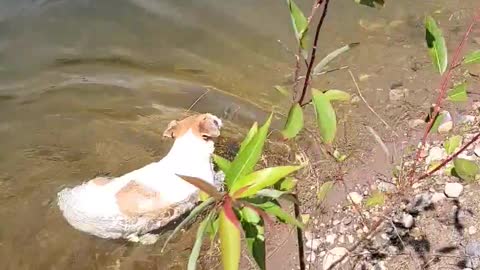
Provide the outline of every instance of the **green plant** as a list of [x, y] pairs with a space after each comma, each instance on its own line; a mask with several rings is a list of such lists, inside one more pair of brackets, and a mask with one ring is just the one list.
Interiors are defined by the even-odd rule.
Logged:
[[300, 227], [304, 225], [281, 208], [278, 199], [289, 195], [294, 186], [294, 180], [286, 177], [303, 166], [281, 166], [254, 170], [262, 154], [272, 117], [271, 115], [260, 129], [255, 122], [241, 144], [241, 148], [232, 162], [215, 154], [214, 161], [225, 174], [225, 192], [220, 192], [212, 185], [198, 178], [184, 176], [180, 177], [210, 196], [193, 210], [190, 214], [174, 231], [167, 241], [187, 223], [210, 206], [214, 205], [199, 226], [195, 243], [192, 250], [188, 265], [188, 270], [195, 269], [204, 236], [207, 232], [213, 240], [219, 235], [223, 266], [225, 270], [238, 269], [241, 249], [241, 236], [243, 232], [248, 249], [261, 269], [265, 269], [265, 225], [271, 221], [269, 215], [276, 217], [279, 221]]

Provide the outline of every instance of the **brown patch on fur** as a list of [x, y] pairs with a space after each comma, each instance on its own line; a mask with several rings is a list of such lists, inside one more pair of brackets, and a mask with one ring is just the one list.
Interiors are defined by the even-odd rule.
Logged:
[[93, 179], [89, 181], [89, 182], [94, 184], [98, 186], [103, 186], [111, 182], [111, 179], [106, 177], [97, 177]]
[[168, 206], [162, 199], [159, 192], [156, 192], [134, 181], [131, 181], [125, 186], [117, 192], [116, 197], [117, 203], [121, 212], [126, 215], [130, 217], [149, 216], [153, 218], [157, 217], [163, 213], [164, 208]]
[[181, 137], [183, 135], [189, 130], [192, 130], [193, 134], [201, 138], [204, 136], [213, 137], [218, 137], [220, 134], [219, 119], [211, 114], [201, 114], [188, 117], [180, 121], [175, 120], [169, 123], [169, 124], [163, 135], [166, 137], [175, 138]]

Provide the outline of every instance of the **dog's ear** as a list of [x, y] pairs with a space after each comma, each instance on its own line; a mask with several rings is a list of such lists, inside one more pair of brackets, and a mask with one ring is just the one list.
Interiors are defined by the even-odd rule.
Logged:
[[170, 122], [167, 127], [163, 134], [164, 137], [173, 138], [177, 137], [176, 136], [175, 132], [178, 125], [178, 121], [174, 120]]

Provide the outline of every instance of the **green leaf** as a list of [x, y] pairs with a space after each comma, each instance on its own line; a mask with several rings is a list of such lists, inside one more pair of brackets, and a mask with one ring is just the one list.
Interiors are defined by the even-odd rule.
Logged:
[[476, 50], [468, 54], [465, 58], [463, 62], [465, 64], [475, 64], [480, 63], [480, 50]]
[[437, 132], [438, 130], [438, 129], [443, 122], [444, 118], [445, 118], [445, 114], [443, 113], [439, 113], [435, 119], [433, 124], [430, 130], [430, 132]]
[[319, 75], [331, 61], [338, 57], [338, 56], [359, 45], [359, 43], [351, 43], [349, 44], [341, 47], [331, 52], [318, 63], [313, 70], [313, 75]]
[[178, 225], [176, 227], [173, 231], [168, 237], [163, 246], [161, 250], [161, 252], [163, 252], [165, 248], [170, 241], [173, 237], [175, 235], [187, 224], [194, 218], [215, 201], [213, 198], [209, 198], [194, 208], [184, 220]]
[[210, 196], [217, 200], [221, 200], [224, 194], [218, 191], [216, 187], [209, 183], [199, 178], [195, 177], [181, 175], [175, 174], [183, 180], [198, 188]]
[[242, 226], [245, 233], [245, 237], [248, 251], [255, 260], [257, 264], [261, 270], [266, 270], [265, 256], [266, 254], [265, 249], [265, 245], [264, 226], [260, 224], [243, 223]]
[[456, 175], [462, 179], [468, 182], [472, 182], [476, 181], [477, 177], [477, 176], [480, 172], [478, 165], [473, 161], [465, 159], [460, 158], [456, 158], [454, 161], [454, 171]]
[[221, 170], [225, 173], [226, 173], [230, 170], [231, 164], [232, 163], [228, 160], [218, 155], [214, 154], [213, 155], [213, 159], [215, 163], [220, 169]]
[[334, 150], [333, 155], [333, 156], [336, 160], [338, 162], [342, 162], [346, 160], [347, 156], [348, 155], [342, 154], [337, 150]]
[[200, 223], [200, 224], [197, 231], [196, 238], [195, 242], [192, 248], [188, 263], [188, 270], [195, 270], [196, 268], [197, 262], [200, 252], [203, 241], [204, 236], [208, 223], [209, 223], [212, 216], [211, 212], [208, 217]]
[[374, 8], [375, 7], [383, 7], [385, 5], [385, 1], [383, 0], [353, 0], [358, 4], [359, 4]]
[[271, 201], [269, 201], [259, 204], [252, 204], [262, 209], [269, 214], [273, 215], [282, 222], [297, 226], [298, 227], [303, 229], [303, 224], [292, 216], [290, 215], [286, 212], [278, 205]]
[[278, 85], [277, 85], [273, 87], [275, 88], [273, 89], [275, 89], [283, 95], [286, 96], [290, 96], [290, 92], [288, 91], [286, 87]]
[[268, 197], [270, 198], [277, 199], [283, 195], [289, 193], [285, 191], [282, 191], [274, 189], [262, 189], [255, 194], [258, 196]]
[[325, 200], [330, 192], [333, 188], [335, 183], [334, 181], [327, 181], [322, 184], [317, 195], [318, 200], [321, 202]]
[[446, 94], [448, 95], [447, 100], [454, 102], [466, 102], [468, 99], [466, 87], [466, 83], [462, 83], [457, 85]]
[[252, 172], [256, 164], [260, 158], [263, 151], [264, 144], [268, 133], [272, 118], [272, 113], [266, 122], [251, 139], [245, 146], [244, 149], [239, 152], [232, 163], [231, 167], [226, 176], [226, 183], [227, 187], [231, 188], [236, 181], [243, 176]]
[[258, 224], [261, 220], [260, 216], [258, 215], [256, 211], [248, 207], [243, 207], [241, 211], [241, 215], [244, 221], [250, 223], [254, 224]]
[[219, 222], [219, 218], [216, 216], [213, 217], [215, 218], [210, 219], [210, 221], [208, 225], [207, 226], [206, 231], [210, 236], [211, 241], [215, 241], [214, 240], [218, 232]]
[[239, 268], [240, 257], [241, 247], [241, 240], [240, 229], [234, 223], [227, 215], [225, 209], [221, 209], [219, 216], [219, 229], [220, 243], [221, 257], [224, 270], [238, 270]]
[[296, 37], [302, 49], [306, 49], [307, 48], [306, 44], [307, 44], [305, 37], [308, 30], [308, 23], [306, 17], [293, 0], [287, 0], [287, 2], [289, 9], [291, 17], [292, 25], [293, 26]]
[[344, 91], [338, 90], [329, 90], [325, 92], [324, 93], [324, 94], [328, 100], [333, 101], [350, 101], [351, 97], [352, 96], [348, 93]]
[[258, 130], [258, 124], [259, 123], [255, 122], [254, 123], [248, 132], [244, 139], [240, 145], [240, 147], [237, 155], [241, 153], [249, 143], [256, 134], [257, 134]]
[[312, 97], [313, 103], [315, 107], [315, 112], [317, 123], [320, 133], [322, 139], [324, 143], [331, 144], [335, 137], [337, 126], [336, 119], [336, 115], [334, 110], [328, 98], [321, 91], [312, 88]]
[[456, 149], [461, 145], [462, 141], [462, 136], [456, 135], [449, 138], [449, 139], [445, 141], [445, 148], [446, 152], [448, 155], [453, 154]]
[[[260, 190], [273, 185], [283, 178], [296, 171], [303, 167], [301, 166], [281, 166], [275, 167], [267, 168], [260, 170], [254, 172], [248, 175], [241, 178], [232, 185], [230, 191], [229, 195], [235, 194], [235, 197], [238, 198], [247, 197], [256, 194]], [[240, 194], [236, 194], [234, 193], [245, 187], [249, 187], [245, 191]]]
[[365, 206], [368, 207], [382, 206], [385, 202], [385, 194], [377, 190], [372, 193], [370, 197], [366, 199]]
[[283, 191], [285, 191], [290, 192], [294, 190], [298, 181], [296, 178], [291, 177], [287, 177], [283, 179], [275, 185], [276, 189]]
[[441, 75], [446, 71], [448, 63], [447, 50], [446, 44], [442, 32], [435, 21], [431, 16], [427, 16], [425, 21], [426, 37], [426, 41], [429, 53], [435, 68]]
[[298, 103], [295, 103], [290, 109], [286, 123], [284, 128], [281, 132], [284, 138], [289, 139], [293, 138], [294, 137], [303, 129], [304, 123], [303, 111], [301, 107]]

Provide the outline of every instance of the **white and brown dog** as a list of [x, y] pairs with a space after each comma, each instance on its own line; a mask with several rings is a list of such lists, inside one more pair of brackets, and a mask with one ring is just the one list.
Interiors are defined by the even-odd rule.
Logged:
[[214, 150], [214, 144], [211, 138], [220, 136], [221, 120], [212, 114], [202, 114], [189, 117], [180, 121], [172, 121], [168, 126], [163, 135], [175, 139], [173, 146], [165, 157], [159, 161], [116, 178], [98, 177], [73, 188], [66, 188], [58, 193], [58, 204], [66, 220], [77, 229], [99, 237], [112, 239], [123, 238], [133, 241], [139, 241], [143, 235], [153, 236], [147, 232], [160, 228], [192, 208], [198, 200], [198, 189], [176, 176], [181, 175], [197, 177], [214, 185], [214, 174], [211, 156]]

